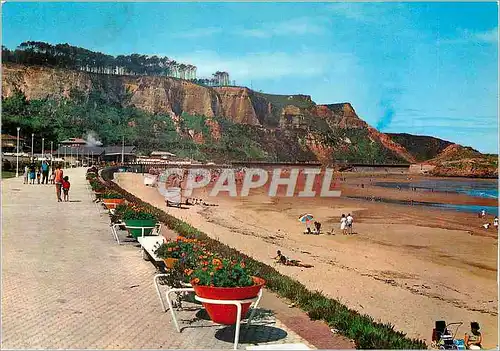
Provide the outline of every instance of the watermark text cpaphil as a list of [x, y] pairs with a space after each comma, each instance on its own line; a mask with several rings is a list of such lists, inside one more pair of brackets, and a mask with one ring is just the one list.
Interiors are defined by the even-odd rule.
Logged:
[[185, 197], [192, 196], [194, 190], [209, 187], [209, 196], [213, 197], [223, 193], [233, 197], [244, 197], [249, 195], [252, 190], [267, 187], [269, 197], [277, 197], [279, 187], [286, 189], [284, 195], [288, 197], [340, 197], [341, 193], [334, 176], [335, 170], [328, 168], [324, 169], [318, 168], [290, 168], [275, 168], [271, 169], [251, 168], [238, 169], [226, 168], [215, 169], [197, 168], [184, 169], [180, 168], [169, 168], [159, 176], [158, 185], [161, 189], [180, 189]]

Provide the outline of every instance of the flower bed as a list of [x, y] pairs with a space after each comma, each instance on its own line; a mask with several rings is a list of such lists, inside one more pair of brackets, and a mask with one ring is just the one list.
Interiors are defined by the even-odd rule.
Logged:
[[[206, 234], [186, 223], [145, 202], [126, 191], [113, 182], [108, 181], [107, 186], [123, 195], [127, 201], [134, 202], [150, 209], [162, 223], [186, 237], [199, 240], [204, 243], [206, 250], [226, 259], [239, 261], [243, 259], [246, 264], [247, 271], [251, 274], [265, 279], [267, 288], [292, 301], [299, 307], [306, 311], [311, 319], [325, 321], [330, 327], [335, 328], [343, 335], [355, 341], [356, 347], [363, 349], [427, 349], [426, 343], [421, 340], [408, 338], [404, 333], [395, 330], [392, 325], [375, 321], [371, 316], [365, 315], [353, 310], [333, 299], [325, 296], [320, 292], [312, 292], [299, 282], [278, 272], [269, 265], [259, 262], [236, 250], [211, 238]], [[113, 168], [108, 168], [101, 173], [105, 179], [112, 179]]]
[[[188, 269], [196, 268], [199, 258], [204, 257], [208, 258], [209, 254], [204, 247], [204, 244], [195, 239], [189, 239], [181, 236], [177, 236], [176, 240], [170, 240], [159, 246], [155, 253], [160, 258], [164, 259], [168, 268], [174, 268], [174, 263], [179, 262], [181, 271], [186, 273]], [[189, 278], [184, 278], [183, 282], [189, 282]]]
[[[158, 222], [156, 217], [150, 210], [143, 207], [137, 205], [134, 203], [126, 207], [121, 214], [121, 217], [126, 226], [135, 227], [154, 227]], [[136, 239], [144, 234], [145, 235], [150, 235], [153, 229], [152, 228], [148, 229], [131, 228], [127, 230]]]
[[93, 191], [97, 193], [104, 193], [104, 192], [106, 189], [105, 185], [100, 182], [97, 178], [92, 178], [94, 179], [90, 179], [89, 182]]

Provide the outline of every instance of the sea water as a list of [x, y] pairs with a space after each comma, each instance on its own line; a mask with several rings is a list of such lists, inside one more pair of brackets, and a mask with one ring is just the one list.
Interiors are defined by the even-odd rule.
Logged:
[[[434, 180], [429, 179], [404, 183], [398, 182], [377, 182], [375, 185], [388, 188], [399, 188], [406, 190], [415, 187], [419, 191], [429, 191], [455, 193], [481, 198], [498, 199], [498, 184], [496, 180], [456, 179], [447, 180], [439, 179]], [[456, 205], [441, 203], [434, 203], [414, 202], [414, 204], [447, 209], [465, 212], [470, 212], [477, 213], [484, 209], [489, 214], [494, 215], [498, 215], [498, 207], [494, 206], [466, 205]]]

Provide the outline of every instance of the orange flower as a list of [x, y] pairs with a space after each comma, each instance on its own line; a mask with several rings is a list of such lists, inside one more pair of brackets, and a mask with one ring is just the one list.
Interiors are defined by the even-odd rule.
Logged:
[[215, 258], [212, 260], [212, 264], [216, 266], [220, 266], [222, 263], [220, 259]]
[[245, 268], [246, 266], [244, 262], [240, 262], [242, 263], [240, 264], [241, 268]]
[[187, 276], [190, 276], [193, 272], [193, 270], [191, 269], [185, 269], [184, 272]]
[[195, 278], [193, 281], [194, 284], [200, 283], [198, 282], [200, 281], [199, 278]]
[[208, 261], [203, 261], [203, 265], [206, 265], [204, 266], [208, 265]]

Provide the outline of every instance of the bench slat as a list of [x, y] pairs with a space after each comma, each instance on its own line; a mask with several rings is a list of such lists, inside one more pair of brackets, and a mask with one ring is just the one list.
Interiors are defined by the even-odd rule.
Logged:
[[143, 249], [151, 256], [154, 261], [160, 262], [164, 260], [155, 255], [154, 251], [155, 251], [157, 247], [163, 243], [163, 237], [161, 236], [144, 236], [146, 237], [141, 237], [137, 238], [138, 241]]

